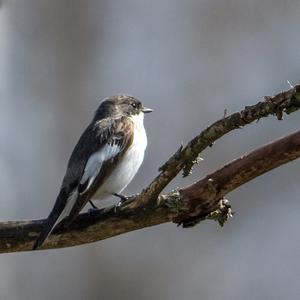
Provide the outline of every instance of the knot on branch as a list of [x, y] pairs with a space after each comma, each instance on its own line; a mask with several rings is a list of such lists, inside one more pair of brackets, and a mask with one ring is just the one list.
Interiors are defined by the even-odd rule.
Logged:
[[188, 228], [193, 227], [198, 224], [202, 221], [207, 220], [213, 220], [217, 222], [222, 227], [224, 226], [225, 222], [229, 220], [233, 215], [234, 214], [232, 211], [231, 206], [228, 199], [222, 198], [219, 202], [217, 208], [203, 216], [193, 217], [189, 219], [177, 223], [178, 226], [182, 225], [183, 228]]
[[277, 117], [278, 121], [283, 119], [283, 115], [284, 113], [289, 114], [299, 109], [300, 103], [300, 85], [297, 85], [288, 91], [282, 92], [272, 97], [270, 96], [264, 96], [265, 102], [267, 102], [270, 108], [270, 112]]
[[173, 213], [176, 215], [181, 212], [180, 200], [180, 196], [179, 189], [177, 188], [172, 191], [167, 195], [160, 195], [158, 199], [158, 203], [159, 205], [162, 204], [166, 207], [168, 208], [169, 212]]

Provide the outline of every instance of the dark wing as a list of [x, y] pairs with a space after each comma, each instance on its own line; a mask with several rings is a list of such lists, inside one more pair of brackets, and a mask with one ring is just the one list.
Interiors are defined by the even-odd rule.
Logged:
[[[111, 173], [114, 165], [113, 162], [119, 161], [131, 143], [133, 138], [133, 124], [130, 119], [123, 117], [118, 119], [103, 119], [95, 123], [91, 123], [84, 132], [80, 138], [73, 151], [69, 160], [66, 174], [63, 180], [61, 188], [53, 209], [50, 214], [34, 246], [35, 249], [41, 246], [44, 241], [60, 221], [68, 215], [68, 225], [76, 218], [80, 211], [94, 194], [103, 181], [105, 177]], [[75, 198], [73, 196], [76, 189], [78, 193]]]
[[86, 163], [82, 176], [77, 188], [78, 196], [64, 225], [67, 226], [72, 223], [86, 204], [93, 196], [104, 181], [109, 176], [123, 156], [126, 151], [131, 144], [133, 140], [134, 124], [130, 119], [123, 117], [114, 125], [113, 131], [107, 139], [106, 143], [97, 151], [92, 154]]
[[91, 156], [102, 148], [114, 133], [116, 124], [121, 120], [102, 119], [96, 123], [91, 123], [82, 134], [73, 151], [68, 162], [67, 170], [62, 183], [62, 189], [65, 188], [70, 191], [74, 190], [79, 183], [83, 174], [86, 164], [88, 160]]

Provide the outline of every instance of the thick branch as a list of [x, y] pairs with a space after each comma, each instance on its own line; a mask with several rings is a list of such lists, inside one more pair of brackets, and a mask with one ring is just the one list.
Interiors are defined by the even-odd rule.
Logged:
[[300, 155], [300, 131], [297, 132], [261, 147], [223, 166], [223, 167], [190, 186], [180, 190], [181, 208], [181, 212], [172, 220], [177, 223], [184, 223], [186, 219], [189, 219], [194, 216], [199, 217], [206, 215], [218, 207], [219, 201], [227, 194], [242, 185], [263, 174], [288, 162], [297, 159]]
[[[171, 221], [178, 223], [184, 223], [193, 218], [205, 218], [213, 211], [219, 208], [220, 199], [234, 189], [260, 175], [288, 162], [300, 157], [300, 131], [290, 135], [257, 149], [242, 157], [227, 164], [223, 167], [188, 187], [157, 198], [153, 206], [133, 208], [128, 205], [115, 212], [113, 207], [98, 211], [92, 215], [86, 214], [81, 214], [71, 228], [66, 231], [57, 231], [45, 242], [45, 248], [56, 248], [72, 246], [97, 241], [131, 231]], [[42, 227], [43, 220], [32, 221], [8, 222], [0, 223], [0, 253], [31, 250], [34, 241]]]

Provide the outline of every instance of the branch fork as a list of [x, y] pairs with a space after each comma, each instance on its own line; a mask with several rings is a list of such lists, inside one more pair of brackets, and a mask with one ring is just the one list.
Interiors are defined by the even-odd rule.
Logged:
[[[83, 212], [68, 229], [57, 228], [44, 244], [43, 249], [68, 247], [97, 241], [135, 230], [168, 222], [174, 222], [185, 227], [193, 226], [203, 220], [210, 219], [217, 221], [221, 226], [233, 215], [230, 204], [224, 197], [233, 190], [253, 179], [273, 169], [300, 157], [300, 131], [294, 133], [256, 149], [245, 155], [229, 163], [195, 183], [187, 187], [178, 189], [162, 196], [161, 191], [183, 170], [183, 176], [187, 176], [191, 171], [201, 152], [227, 133], [268, 116], [275, 115], [278, 120], [283, 120], [283, 115], [292, 113], [300, 108], [300, 84], [290, 89], [271, 97], [267, 97], [262, 101], [230, 115], [224, 114], [222, 118], [205, 129], [185, 146], [181, 146], [169, 160], [159, 169], [160, 173], [139, 195], [134, 196], [116, 210], [113, 206], [95, 211], [91, 214]], [[34, 242], [42, 227], [44, 220], [29, 220], [27, 221], [18, 221], [0, 222], [0, 253], [4, 253], [31, 250]]]

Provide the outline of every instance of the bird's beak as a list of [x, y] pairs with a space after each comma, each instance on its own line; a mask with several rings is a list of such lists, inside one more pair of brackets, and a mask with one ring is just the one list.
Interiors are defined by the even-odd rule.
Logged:
[[143, 107], [142, 109], [143, 113], [150, 113], [154, 110], [146, 107]]

